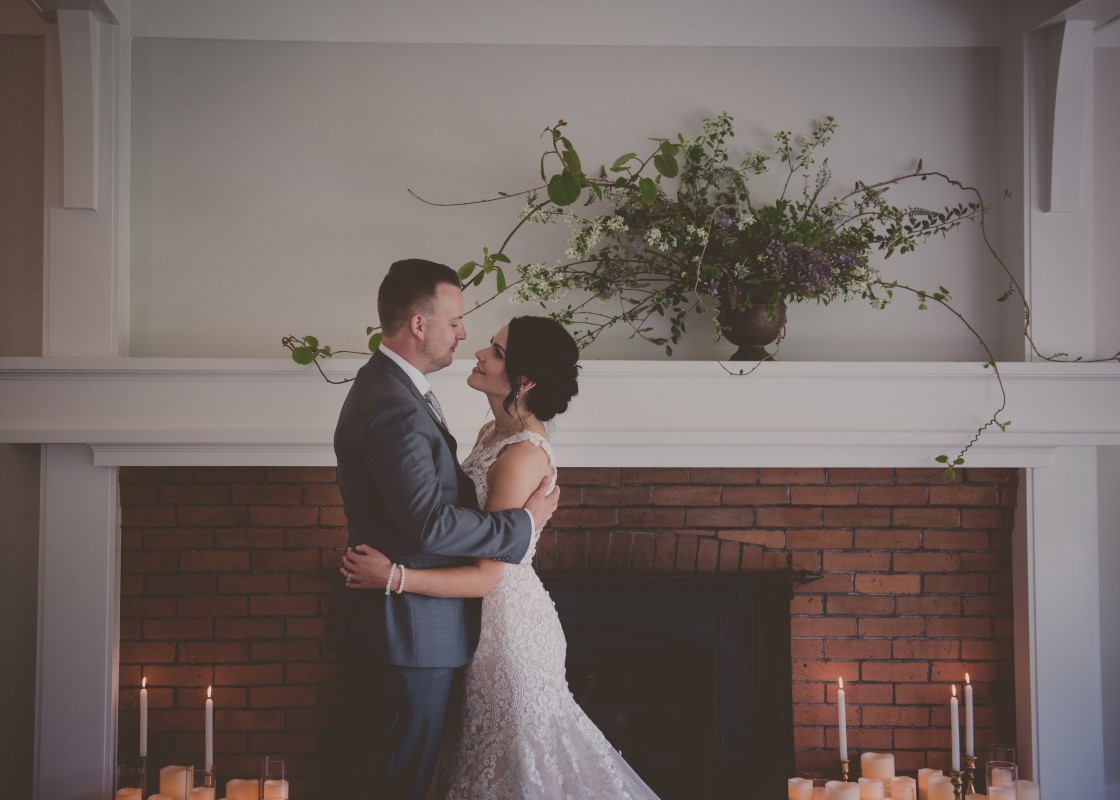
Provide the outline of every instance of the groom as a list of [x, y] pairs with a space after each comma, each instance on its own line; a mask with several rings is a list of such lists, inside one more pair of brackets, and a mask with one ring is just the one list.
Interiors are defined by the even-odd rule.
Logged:
[[[445, 265], [411, 258], [393, 263], [378, 292], [378, 310], [383, 332], [382, 346], [359, 371], [342, 409], [334, 437], [338, 480], [348, 521], [348, 545], [369, 544], [408, 569], [455, 565], [466, 555], [517, 563], [528, 550], [534, 525], [542, 528], [558, 505], [558, 492], [546, 494], [547, 479], [522, 509], [490, 513], [479, 512], [473, 484], [458, 465], [455, 444], [425, 375], [450, 365], [458, 342], [464, 339], [463, 300], [457, 273]], [[455, 671], [469, 659], [479, 636], [481, 601], [346, 589], [340, 575], [332, 588], [326, 633], [328, 646], [341, 657], [336, 779], [342, 784], [336, 796], [352, 800], [424, 798], [433, 770]]]

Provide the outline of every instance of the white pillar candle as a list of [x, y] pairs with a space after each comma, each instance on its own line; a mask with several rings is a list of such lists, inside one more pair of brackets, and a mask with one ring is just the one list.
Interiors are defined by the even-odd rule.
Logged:
[[788, 779], [788, 800], [812, 800], [813, 787], [813, 783], [811, 779], [797, 777]]
[[887, 753], [866, 752], [861, 754], [861, 774], [868, 778], [878, 778], [886, 783], [895, 777], [894, 755]]
[[931, 776], [927, 783], [927, 795], [928, 800], [954, 800], [954, 788], [950, 777], [942, 774]]
[[214, 787], [195, 787], [190, 789], [188, 796], [188, 800], [215, 800], [216, 790]]
[[226, 793], [228, 800], [259, 800], [259, 781], [256, 779], [233, 779], [227, 782]]
[[148, 731], [148, 695], [146, 687], [146, 677], [142, 679], [142, 687], [140, 691], [140, 720], [139, 743], [139, 756], [143, 758], [147, 757]]
[[845, 693], [843, 687], [843, 680], [840, 676], [837, 697], [839, 736], [839, 741], [840, 761], [848, 761], [848, 755], [846, 729], [846, 716]]
[[187, 800], [187, 795], [191, 774], [190, 770], [187, 766], [173, 765], [167, 765], [160, 770], [160, 794], [167, 795], [176, 800]]
[[918, 777], [917, 784], [919, 800], [928, 800], [928, 781], [930, 777], [942, 775], [942, 771], [928, 768], [922, 768], [918, 770]]
[[135, 787], [118, 789], [115, 794], [116, 800], [143, 800], [141, 790]]
[[161, 793], [157, 793], [149, 796], [149, 800], [175, 800], [171, 795]]
[[895, 776], [889, 782], [891, 792], [892, 800], [897, 796], [901, 796], [908, 791], [911, 796], [911, 800], [916, 800], [918, 792], [918, 788], [916, 779], [908, 776]]
[[1040, 791], [1038, 786], [1031, 781], [1021, 779], [1016, 782], [1017, 796], [1017, 800], [1040, 800]]
[[289, 785], [287, 780], [279, 779], [281, 780], [267, 780], [264, 782], [263, 795], [264, 800], [288, 800]]
[[206, 772], [212, 772], [214, 760], [213, 755], [213, 734], [214, 706], [212, 698], [212, 685], [207, 689], [207, 698], [205, 702], [205, 754], [204, 763]]
[[911, 783], [905, 783], [891, 782], [891, 796], [892, 800], [916, 800], [917, 796], [916, 782], [911, 779]]
[[965, 754], [969, 756], [975, 756], [974, 735], [973, 706], [973, 688], [971, 685], [969, 673], [966, 672], [966, 683], [964, 689], [965, 717]]
[[825, 792], [826, 800], [860, 800], [860, 788], [858, 783], [838, 781], [827, 781], [825, 788]]
[[992, 787], [1008, 787], [1014, 785], [1013, 773], [1011, 769], [1005, 768], [993, 767], [991, 771], [991, 781]]
[[1017, 800], [1017, 787], [1010, 785], [1006, 786], [997, 786], [989, 787], [988, 792], [988, 796], [989, 800]]
[[858, 782], [860, 800], [884, 800], [885, 796], [884, 782], [878, 778], [859, 777]]
[[955, 686], [953, 684], [950, 706], [951, 757], [951, 769], [955, 772], [960, 772], [960, 742], [959, 719], [959, 702], [956, 695]]

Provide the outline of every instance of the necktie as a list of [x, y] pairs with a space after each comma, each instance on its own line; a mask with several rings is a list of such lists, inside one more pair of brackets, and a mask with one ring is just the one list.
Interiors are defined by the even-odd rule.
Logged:
[[444, 428], [447, 429], [447, 423], [439, 403], [433, 392], [429, 390], [424, 396], [432, 407]]

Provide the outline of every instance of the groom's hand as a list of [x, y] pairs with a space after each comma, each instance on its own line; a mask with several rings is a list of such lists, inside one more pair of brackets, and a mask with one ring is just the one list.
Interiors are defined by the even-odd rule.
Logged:
[[541, 482], [539, 486], [525, 503], [524, 508], [530, 512], [538, 531], [545, 527], [558, 506], [560, 491], [558, 486], [549, 491], [553, 476], [546, 476]]

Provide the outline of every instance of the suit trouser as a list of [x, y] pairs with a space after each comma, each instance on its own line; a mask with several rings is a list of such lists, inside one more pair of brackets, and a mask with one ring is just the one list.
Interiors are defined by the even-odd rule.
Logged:
[[341, 784], [333, 794], [347, 800], [422, 800], [426, 797], [438, 754], [450, 694], [457, 670], [452, 668], [420, 668], [402, 667], [361, 659], [343, 659], [341, 666], [335, 731], [338, 738], [332, 749], [339, 761], [331, 771]]

